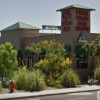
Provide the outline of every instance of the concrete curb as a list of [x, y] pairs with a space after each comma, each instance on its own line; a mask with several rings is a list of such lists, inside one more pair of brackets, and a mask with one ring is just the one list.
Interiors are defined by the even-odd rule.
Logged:
[[99, 91], [100, 90], [100, 86], [86, 86], [88, 87], [74, 88], [61, 89], [51, 90], [46, 90], [38, 92], [31, 92], [19, 93], [5, 94], [0, 94], [0, 100], [9, 100], [13, 99], [26, 98], [34, 97], [43, 96], [57, 95], [64, 94], [74, 93], [83, 92], [95, 91]]

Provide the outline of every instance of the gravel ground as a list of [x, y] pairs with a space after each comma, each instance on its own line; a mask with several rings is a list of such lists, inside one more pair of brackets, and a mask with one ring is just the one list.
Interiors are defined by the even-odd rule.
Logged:
[[[1, 94], [3, 94], [10, 93], [10, 89], [8, 88], [3, 88], [3, 89], [0, 93]], [[27, 92], [29, 91], [19, 90], [14, 89], [14, 93]], [[58, 88], [51, 87], [47, 87], [43, 90], [51, 90], [56, 89]]]
[[[3, 89], [0, 93], [1, 94], [3, 94], [10, 93], [10, 89], [8, 88], [3, 88]], [[21, 92], [25, 92], [26, 91], [20, 90], [18, 90], [14, 89], [14, 92], [17, 93]]]

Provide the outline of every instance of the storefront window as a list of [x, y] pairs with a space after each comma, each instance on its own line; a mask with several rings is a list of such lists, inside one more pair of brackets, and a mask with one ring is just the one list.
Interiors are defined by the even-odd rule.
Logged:
[[77, 68], [87, 68], [88, 60], [86, 55], [80, 55], [77, 60]]
[[71, 52], [71, 45], [65, 45], [64, 47], [66, 50], [66, 52]]

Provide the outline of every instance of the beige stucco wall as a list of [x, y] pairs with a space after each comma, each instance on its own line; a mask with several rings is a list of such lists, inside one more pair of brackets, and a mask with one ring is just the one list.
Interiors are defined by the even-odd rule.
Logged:
[[13, 31], [9, 31], [3, 32], [1, 33], [2, 43], [9, 42], [11, 42], [13, 44], [14, 48], [16, 48], [18, 51], [20, 48], [20, 42], [21, 38], [20, 35], [20, 31], [18, 30], [11, 30]]
[[25, 47], [31, 43], [35, 42], [35, 43], [46, 40], [51, 40], [56, 39], [54, 40], [60, 41], [60, 34], [53, 34], [51, 35], [39, 36], [36, 37], [24, 38], [24, 47]]
[[39, 36], [39, 29], [20, 29], [20, 33], [22, 37], [30, 37]]
[[[65, 25], [69, 27], [70, 27], [70, 31], [63, 32], [65, 31], [62, 30], [61, 34], [62, 32], [61, 37], [61, 42], [63, 42], [65, 44], [73, 44], [71, 45], [76, 44], [82, 44], [78, 42], [78, 39], [81, 33], [82, 32], [84, 32], [88, 41], [92, 40], [91, 39], [91, 36], [90, 31], [78, 31], [76, 29], [77, 24], [76, 15], [76, 9], [70, 9], [71, 15], [72, 15], [71, 19], [68, 19], [69, 22], [69, 20], [72, 21], [72, 25]], [[87, 21], [87, 26], [90, 27], [90, 20]], [[90, 13], [88, 10], [88, 12], [89, 16], [88, 14], [89, 18], [90, 18]], [[62, 28], [64, 27], [63, 25]], [[63, 19], [62, 20], [63, 22]], [[84, 21], [83, 20], [83, 22], [84, 22]]]
[[39, 32], [38, 34], [39, 30], [38, 29], [34, 30], [35, 29], [16, 29], [18, 30], [13, 30], [2, 32], [1, 31], [1, 35], [2, 43], [9, 42], [11, 42], [13, 45], [17, 50], [21, 50], [22, 51], [24, 47], [23, 48], [24, 42], [23, 38], [28, 37], [26, 38], [30, 37], [39, 36]]
[[[69, 9], [70, 12], [72, 16], [70, 16], [72, 17], [68, 19], [64, 19], [62, 18], [61, 21], [68, 20], [68, 21], [72, 21], [72, 25], [65, 25], [68, 27], [70, 27], [70, 31], [66, 31], [66, 32], [62, 30], [62, 32], [61, 33], [61, 43], [63, 43], [67, 45], [71, 45], [71, 53], [74, 54], [76, 53], [76, 45], [81, 45], [85, 44], [83, 43], [78, 42], [79, 37], [81, 33], [82, 32], [84, 32], [86, 36], [87, 41], [89, 42], [95, 39], [98, 35], [99, 34], [91, 34], [89, 29], [89, 31], [83, 31], [76, 30], [76, 26], [79, 26], [77, 24], [78, 20], [76, 18], [76, 10], [78, 9]], [[75, 70], [77, 71], [81, 78], [83, 77], [87, 77], [90, 72], [91, 68], [90, 62], [91, 64], [91, 60], [88, 56], [88, 67], [86, 68], [78, 68], [77, 65], [77, 57], [73, 57], [75, 58], [72, 58], [72, 62], [71, 67]], [[87, 22], [87, 27], [91, 28], [90, 27], [90, 12], [88, 9], [88, 14], [89, 20], [85, 22]], [[62, 26], [62, 28], [63, 30], [63, 27], [66, 27], [64, 26]], [[85, 21], [80, 21], [83, 22]], [[62, 17], [62, 13], [61, 16]]]

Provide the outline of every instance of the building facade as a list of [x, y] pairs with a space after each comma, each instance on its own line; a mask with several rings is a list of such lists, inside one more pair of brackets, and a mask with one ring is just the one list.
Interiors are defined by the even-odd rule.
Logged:
[[[1, 31], [1, 37], [2, 43], [9, 42], [11, 42], [18, 51], [24, 52], [26, 46], [33, 42], [37, 43], [38, 42], [46, 40], [50, 40], [54, 39], [58, 41], [60, 41], [60, 43], [64, 43], [66, 49], [69, 49], [72, 54], [76, 54], [83, 44], [91, 41], [95, 39], [99, 34], [91, 33], [90, 32], [90, 15], [91, 11], [92, 11], [96, 10], [85, 6], [83, 6], [78, 4], [74, 4], [76, 5], [72, 5], [58, 10], [56, 10], [61, 12], [61, 34], [57, 34], [43, 33], [39, 33], [39, 28], [33, 26], [20, 22], [17, 23], [6, 28], [2, 30]], [[91, 68], [90, 63], [91, 63], [91, 59], [85, 55], [79, 55], [73, 58], [72, 57], [72, 62], [73, 62], [71, 66], [74, 69], [79, 73], [81, 77], [87, 77], [89, 72], [90, 72]], [[35, 62], [39, 60], [36, 56], [35, 58]], [[27, 59], [27, 63], [28, 63], [30, 58], [28, 56]]]

